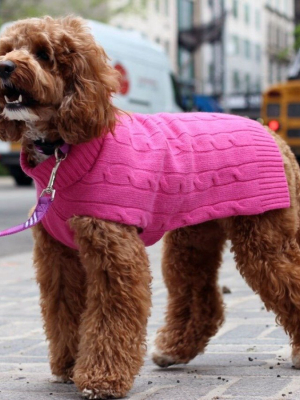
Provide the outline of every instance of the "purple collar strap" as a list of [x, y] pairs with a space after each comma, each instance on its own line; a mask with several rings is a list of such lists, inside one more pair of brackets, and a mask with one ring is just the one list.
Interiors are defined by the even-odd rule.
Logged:
[[6, 236], [23, 231], [34, 226], [41, 221], [50, 208], [54, 199], [55, 195], [54, 182], [55, 182], [56, 174], [61, 162], [65, 160], [68, 154], [70, 146], [64, 143], [61, 147], [55, 149], [55, 153], [56, 163], [52, 171], [47, 187], [42, 192], [40, 196], [37, 204], [30, 218], [24, 223], [8, 229], [0, 231], [0, 237]]

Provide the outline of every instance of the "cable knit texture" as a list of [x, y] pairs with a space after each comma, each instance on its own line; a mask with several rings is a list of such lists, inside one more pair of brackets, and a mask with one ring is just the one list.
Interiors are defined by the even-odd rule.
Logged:
[[[283, 163], [279, 150], [272, 136], [257, 122], [244, 118], [223, 114], [201, 113], [169, 114], [162, 113], [153, 115], [137, 114], [123, 115], [117, 125], [115, 135], [109, 134], [105, 137], [72, 147], [66, 160], [61, 163], [55, 183], [56, 195], [53, 205], [43, 221], [44, 228], [55, 238], [70, 247], [76, 248], [67, 220], [76, 215], [94, 216], [100, 218], [138, 227], [142, 229], [141, 237], [146, 245], [152, 245], [161, 238], [166, 231], [211, 220], [232, 216], [260, 214], [269, 210], [289, 207], [290, 201]], [[28, 166], [25, 153], [21, 153], [21, 164], [24, 171], [35, 180], [38, 196], [47, 185], [55, 160], [53, 156], [34, 168]]]

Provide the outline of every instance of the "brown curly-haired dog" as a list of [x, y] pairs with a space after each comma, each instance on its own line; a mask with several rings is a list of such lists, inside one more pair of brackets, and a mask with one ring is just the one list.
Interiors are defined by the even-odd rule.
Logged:
[[[151, 303], [150, 296], [150, 273], [144, 245], [135, 226], [130, 226], [89, 216], [75, 216], [69, 221], [79, 249], [69, 248], [52, 237], [40, 223], [34, 229], [35, 246], [34, 257], [37, 279], [41, 292], [41, 304], [46, 334], [49, 341], [51, 371], [63, 381], [73, 380], [81, 392], [88, 398], [122, 397], [130, 389], [143, 361], [147, 320]], [[169, 293], [166, 324], [158, 333], [153, 360], [161, 366], [187, 362], [204, 350], [211, 336], [217, 332], [224, 319], [222, 299], [216, 283], [225, 240], [230, 238], [238, 268], [254, 291], [259, 293], [268, 308], [276, 313], [278, 321], [290, 335], [293, 346], [293, 363], [300, 368], [300, 251], [299, 212], [300, 178], [298, 165], [290, 150], [280, 138], [273, 134], [281, 152], [290, 193], [291, 207], [266, 212], [259, 215], [231, 217], [177, 229], [167, 233], [164, 240], [163, 269], [164, 277]], [[108, 63], [104, 51], [97, 45], [81, 19], [72, 17], [56, 20], [46, 17], [21, 21], [7, 28], [0, 41], [0, 73], [2, 85], [0, 92], [0, 138], [4, 140], [21, 140], [29, 164], [35, 166], [48, 157], [36, 151], [34, 141], [43, 139], [52, 144], [61, 139], [70, 145], [78, 145], [113, 131], [119, 111], [112, 105], [111, 97], [118, 89], [118, 75]]]

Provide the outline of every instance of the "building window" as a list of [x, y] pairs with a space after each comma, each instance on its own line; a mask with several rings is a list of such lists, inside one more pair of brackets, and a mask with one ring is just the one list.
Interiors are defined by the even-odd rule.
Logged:
[[158, 14], [160, 11], [160, 0], [155, 0], [155, 9]]
[[272, 24], [270, 23], [269, 22], [267, 32], [268, 37], [268, 41], [271, 45], [272, 41]]
[[281, 31], [279, 27], [277, 27], [276, 34], [276, 45], [278, 49], [281, 47]]
[[[182, 48], [178, 48], [178, 67], [179, 75], [181, 82], [181, 87], [184, 94], [191, 91], [191, 87], [194, 85], [195, 79], [195, 72], [194, 67], [193, 56], [186, 50]], [[177, 1], [178, 15], [178, 29], [188, 29], [193, 26], [194, 16], [194, 1]]]
[[194, 18], [194, 2], [192, 1], [178, 1], [178, 28], [181, 29], [188, 29], [192, 27]]
[[271, 31], [271, 42], [273, 46], [276, 46], [277, 44], [277, 29], [275, 25], [273, 23]]
[[233, 37], [232, 35], [232, 39], [233, 53], [234, 55], [238, 55], [240, 52], [240, 41], [238, 36], [234, 35]]
[[239, 92], [240, 90], [240, 76], [239, 71], [233, 71], [233, 86], [234, 92]]
[[273, 64], [271, 60], [269, 60], [269, 69], [268, 67], [269, 73], [268, 72], [269, 79], [269, 83], [272, 84], [273, 82]]
[[233, 14], [234, 18], [238, 18], [238, 0], [233, 0]]
[[248, 3], [247, 2], [244, 6], [245, 23], [248, 24], [250, 23], [250, 7]]
[[289, 42], [288, 38], [288, 34], [286, 31], [284, 34], [284, 48], [287, 48], [289, 44], [288, 42]]
[[251, 75], [247, 74], [245, 76], [245, 85], [246, 85], [245, 89], [248, 94], [251, 90], [251, 81], [250, 76]]
[[210, 62], [212, 63], [209, 63], [208, 70], [208, 77], [209, 83], [213, 83], [215, 79], [215, 68], [214, 63]]
[[260, 30], [261, 26], [261, 15], [260, 10], [256, 9], [255, 17], [255, 21], [256, 29], [259, 30]]
[[261, 46], [258, 44], [256, 44], [255, 49], [255, 53], [256, 53], [255, 57], [257, 62], [260, 62], [261, 60]]
[[279, 64], [277, 64], [277, 82], [280, 82], [281, 80], [281, 65]]
[[251, 53], [250, 42], [249, 40], [245, 40], [244, 43], [244, 54], [246, 59], [250, 59], [251, 57]]
[[260, 93], [261, 91], [261, 80], [259, 76], [256, 81], [256, 89], [257, 93]]
[[169, 14], [169, 0], [164, 0], [164, 8], [165, 16], [168, 16]]
[[170, 43], [167, 39], [165, 42], [165, 50], [168, 55], [170, 52]]

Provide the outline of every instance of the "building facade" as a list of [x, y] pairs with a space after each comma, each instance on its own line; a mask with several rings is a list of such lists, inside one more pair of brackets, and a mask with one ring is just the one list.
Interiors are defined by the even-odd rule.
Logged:
[[226, 4], [227, 18], [224, 32], [225, 50], [225, 80], [223, 100], [224, 107], [230, 111], [245, 113], [246, 110], [248, 115], [253, 116], [249, 109], [256, 109], [260, 107], [260, 94], [262, 89], [263, 53], [263, 43], [262, 39], [263, 35], [264, 17], [262, 2], [251, 2], [247, 0], [227, 0]]
[[[299, 0], [262, 0], [258, 1], [244, 0], [136, 0], [137, 4], [144, 4], [144, 8], [139, 12], [113, 17], [111, 24], [127, 29], [138, 30], [146, 37], [160, 44], [169, 56], [173, 70], [177, 75], [184, 94], [195, 93], [211, 96], [220, 101], [226, 111], [258, 118], [262, 91], [271, 85], [286, 79], [288, 67], [293, 56], [294, 33], [295, 23], [295, 3]], [[191, 35], [187, 43], [191, 40], [198, 43], [192, 50], [182, 44], [178, 46], [178, 36], [183, 31], [190, 31]]]
[[295, 4], [294, 0], [267, 0], [266, 2], [264, 11], [265, 15], [265, 22], [264, 26], [265, 30], [264, 35], [264, 66], [262, 80], [263, 89], [272, 84], [286, 80], [287, 76], [287, 71], [294, 53], [293, 49], [294, 41], [295, 19]]
[[181, 46], [178, 46], [178, 33], [181, 31], [189, 31], [197, 22], [197, 18], [195, 21], [195, 16], [198, 15], [199, 4], [201, 0], [197, 1], [189, 0], [177, 0], [177, 8], [178, 12], [177, 25], [177, 31], [176, 46], [178, 47], [177, 66], [177, 76], [183, 96], [188, 95], [195, 91], [195, 76], [197, 69], [195, 62], [194, 53]]
[[[272, 84], [286, 79], [288, 66], [293, 55], [294, 29], [294, 0], [267, 0], [256, 2], [248, 0], [203, 0], [201, 4], [201, 23], [205, 24], [210, 20], [217, 18], [223, 4], [225, 16], [222, 41], [223, 45], [218, 52], [223, 55], [222, 61], [223, 65], [221, 71], [216, 75], [217, 61], [221, 56], [217, 57], [216, 44], [207, 43], [200, 48], [197, 62], [202, 73], [197, 78], [196, 86], [198, 92], [218, 97], [227, 111], [248, 115], [252, 117], [258, 117], [261, 99], [261, 93], [264, 89]], [[216, 89], [216, 78], [223, 83], [221, 97]]]
[[[178, 17], [177, 0], [152, 0], [142, 1], [136, 0], [136, 8], [131, 12], [113, 17], [109, 22], [113, 25], [124, 29], [135, 30], [139, 31], [142, 35], [159, 44], [164, 48], [169, 57], [173, 69], [176, 74], [178, 71], [178, 48], [177, 44], [178, 22]], [[117, 1], [115, 6], [119, 6]], [[112, 5], [114, 7], [114, 2], [113, 0]]]

